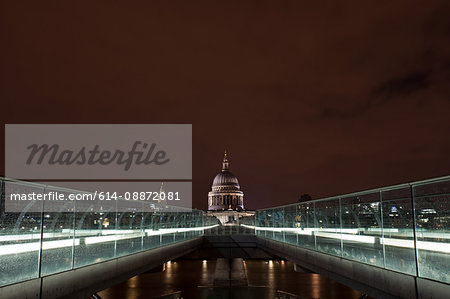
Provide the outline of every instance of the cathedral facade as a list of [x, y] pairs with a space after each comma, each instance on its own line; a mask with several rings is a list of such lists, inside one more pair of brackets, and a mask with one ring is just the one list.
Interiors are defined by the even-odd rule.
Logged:
[[229, 164], [227, 155], [226, 150], [225, 152], [222, 164], [222, 169], [220, 173], [215, 176], [212, 186], [212, 190], [208, 194], [208, 211], [244, 211], [244, 204], [243, 200], [244, 194], [240, 187], [237, 177], [233, 173], [229, 171]]

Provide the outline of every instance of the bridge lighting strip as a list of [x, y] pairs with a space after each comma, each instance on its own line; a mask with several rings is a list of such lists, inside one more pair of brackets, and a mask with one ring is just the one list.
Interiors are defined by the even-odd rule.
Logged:
[[316, 233], [315, 231], [315, 236], [328, 238], [339, 239], [350, 241], [354, 241], [360, 243], [375, 244], [375, 237], [371, 236], [354, 235], [348, 234], [335, 234], [317, 231]]
[[[343, 240], [353, 241], [361, 243], [374, 244], [376, 240], [374, 236], [355, 235], [349, 234], [342, 234], [338, 233], [334, 234], [317, 229], [307, 229], [302, 230], [298, 228], [262, 227], [258, 227], [247, 225], [242, 224], [243, 227], [245, 227], [261, 231], [288, 232], [300, 234], [305, 235], [312, 235], [312, 231], [314, 231], [315, 236], [334, 239]], [[419, 250], [433, 251], [434, 252], [450, 253], [450, 243], [435, 242], [423, 241], [417, 241], [416, 243]], [[380, 242], [384, 243], [384, 245], [397, 247], [410, 248], [414, 249], [414, 241], [412, 240], [397, 239], [391, 238], [380, 238]]]
[[[121, 230], [125, 234], [90, 237], [85, 238], [85, 244], [88, 245], [101, 243], [105, 243], [118, 240], [137, 238], [147, 235], [160, 235], [179, 232], [199, 231], [216, 227], [219, 224], [210, 226], [187, 228], [177, 228], [157, 230], [155, 231], [151, 230], [147, 230], [144, 232], [129, 231]], [[32, 243], [10, 244], [0, 246], [0, 256], [4, 255], [17, 254], [38, 251], [40, 247], [40, 242], [34, 242]], [[80, 246], [80, 239], [76, 237], [75, 241], [72, 239], [49, 241], [43, 241], [43, 250], [60, 248], [76, 246]]]
[[219, 226], [218, 224], [214, 224], [216, 225], [198, 227], [188, 228], [165, 228], [157, 230], [150, 230], [152, 229], [145, 230], [146, 234], [150, 236], [156, 235], [160, 235], [173, 233], [182, 232], [196, 231], [200, 231], [213, 228]]
[[305, 235], [311, 235], [313, 230], [314, 231], [329, 232], [339, 233], [354, 234], [358, 234], [358, 229], [342, 229], [326, 228], [322, 229], [316, 228], [299, 228], [277, 227], [258, 227], [242, 224], [241, 225], [241, 226], [252, 229], [263, 231], [285, 232], [289, 232], [294, 233]]
[[104, 236], [93, 237], [89, 237], [85, 239], [85, 244], [88, 245], [109, 242], [119, 240], [138, 238], [146, 235], [149, 236], [163, 235], [166, 234], [177, 233], [193, 231], [199, 231], [217, 226], [218, 225], [206, 227], [180, 228], [170, 228], [155, 230], [147, 229], [143, 232], [130, 231], [131, 233], [120, 234]]
[[[429, 251], [446, 253], [450, 253], [450, 243], [431, 242], [425, 241], [416, 241], [417, 248], [420, 250], [425, 250]], [[385, 238], [381, 240], [385, 245], [390, 246], [408, 248], [414, 249], [414, 241], [412, 240], [407, 240], [387, 238]]]
[[140, 233], [124, 234], [112, 235], [93, 237], [89, 237], [85, 238], [85, 244], [88, 245], [102, 243], [110, 242], [112, 241], [128, 239], [139, 238], [145, 235], [144, 232], [138, 232]]
[[130, 231], [133, 233], [128, 233], [124, 234], [93, 237], [89, 237], [84, 240], [86, 245], [102, 243], [114, 241], [119, 240], [138, 238], [146, 235], [149, 236], [165, 235], [166, 234], [186, 232], [193, 231], [203, 231], [201, 230], [212, 228], [219, 225], [214, 225], [205, 227], [181, 228], [170, 228], [155, 230], [147, 229], [143, 232]]
[[[17, 254], [36, 251], [40, 250], [40, 242], [34, 242], [32, 243], [11, 244], [0, 246], [0, 256], [3, 255]], [[66, 240], [44, 241], [41, 248], [44, 250], [51, 249], [68, 247], [72, 247], [73, 245], [78, 246], [80, 243], [80, 239], [75, 239], [75, 244], [73, 239], [64, 239]]]
[[[112, 235], [114, 230], [107, 231], [108, 235], [104, 236], [88, 237], [84, 239], [86, 245], [110, 242], [120, 240], [138, 238], [145, 236], [151, 236], [194, 231], [199, 231], [213, 228], [219, 226], [217, 223], [216, 225], [188, 228], [169, 228], [157, 230], [145, 230], [144, 232], [133, 230], [118, 230], [123, 233], [119, 235]], [[369, 236], [346, 234], [335, 234], [315, 229], [285, 228], [273, 227], [256, 227], [248, 225], [241, 225], [244, 227], [263, 231], [284, 232], [288, 232], [305, 235], [312, 235], [312, 232], [315, 231], [315, 235], [319, 237], [348, 240], [363, 243], [374, 244], [376, 240], [374, 236]], [[40, 247], [40, 242], [34, 242], [32, 243], [10, 244], [0, 246], [0, 255], [19, 254], [29, 252], [38, 251]], [[423, 241], [416, 241], [417, 247], [420, 250], [446, 253], [450, 253], [450, 243], [431, 242]], [[48, 241], [43, 241], [43, 250], [76, 246], [80, 246], [80, 239], [76, 238], [75, 240], [71, 239]], [[384, 245], [398, 247], [409, 248], [414, 249], [414, 241], [410, 240], [387, 238], [381, 238], [380, 240]], [[88, 234], [92, 234], [91, 230]], [[102, 231], [104, 234], [106, 231]], [[20, 235], [15, 236], [20, 237]]]
[[293, 228], [267, 227], [258, 227], [242, 224], [241, 226], [252, 229], [263, 231], [282, 232], [289, 232], [296, 233], [300, 234], [311, 235], [312, 233], [310, 229]]

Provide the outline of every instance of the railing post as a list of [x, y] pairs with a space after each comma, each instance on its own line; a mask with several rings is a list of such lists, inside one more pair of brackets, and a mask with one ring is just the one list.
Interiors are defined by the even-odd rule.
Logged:
[[[42, 274], [42, 267], [43, 247], [43, 234], [44, 224], [43, 226], [44, 218], [44, 207], [45, 200], [42, 200], [41, 214], [40, 231], [40, 244], [39, 248], [38, 267], [38, 278], [41, 278]], [[42, 298], [42, 279], [40, 279], [40, 293], [39, 298]], [[46, 190], [46, 186], [44, 186], [43, 190], [43, 194], [45, 194]]]
[[118, 204], [116, 199], [115, 204], [115, 232], [114, 237], [115, 235], [114, 246], [114, 257], [117, 257], [117, 239], [118, 221]]
[[[286, 224], [286, 209], [284, 208], [283, 207], [282, 214], [283, 219], [282, 224], [284, 228], [287, 227]], [[286, 231], [284, 230], [282, 230], [283, 234], [283, 242], [286, 243]]]
[[[294, 217], [295, 223], [297, 223], [297, 220], [295, 220], [297, 217], [298, 215], [299, 217], [299, 212], [298, 208], [299, 206], [300, 205], [296, 204], [295, 208], [295, 212], [294, 216], [296, 217]], [[296, 245], [299, 246], [299, 241], [298, 239], [299, 235], [300, 234], [296, 233]], [[298, 225], [295, 225], [297, 229], [298, 228], [300, 227], [298, 227], [296, 226]], [[300, 226], [301, 228], [301, 223], [300, 221]]]
[[419, 269], [418, 252], [417, 243], [416, 224], [416, 214], [415, 207], [414, 194], [414, 190], [413, 185], [410, 185], [410, 189], [411, 205], [412, 209], [413, 225], [413, 232], [414, 248], [415, 258], [416, 272], [416, 276], [419, 277]]
[[75, 232], [76, 226], [76, 200], [74, 200], [73, 203], [73, 233], [72, 238], [73, 236], [72, 251], [72, 265], [71, 269], [74, 269], [75, 257], [75, 250], [76, 242], [75, 244], [76, 230]]
[[141, 219], [141, 226], [140, 224], [141, 230], [141, 251], [144, 251], [144, 240], [145, 232], [145, 228], [144, 221], [145, 223], [144, 210], [146, 209], [143, 209]]
[[[172, 208], [173, 217], [172, 224], [172, 228], [177, 228], [176, 217], [177, 219], [176, 213], [178, 212], [174, 212], [174, 208]], [[173, 234], [172, 243], [175, 243], [176, 241], [176, 236], [177, 232], [174, 232]]]
[[[318, 223], [316, 218], [315, 203], [314, 201], [313, 204], [313, 219], [314, 227], [317, 229], [318, 227]], [[317, 249], [317, 241], [316, 232], [317, 230], [315, 230], [313, 231], [314, 235], [314, 247], [316, 251]]]
[[386, 267], [386, 254], [385, 250], [384, 233], [384, 224], [383, 205], [382, 196], [382, 192], [380, 189], [379, 194], [380, 214], [381, 234], [381, 238], [380, 242], [382, 242], [382, 247], [383, 261], [383, 265], [385, 269]]
[[[415, 259], [416, 271], [416, 277], [419, 277], [419, 268], [418, 251], [417, 244], [416, 223], [416, 213], [414, 195], [414, 189], [413, 185], [410, 184], [410, 190], [411, 204], [412, 210], [413, 224], [413, 228], [414, 248]], [[417, 282], [417, 279], [414, 280], [415, 286], [416, 298], [419, 298]]]
[[339, 213], [340, 231], [340, 241], [341, 253], [341, 257], [343, 257], [343, 251], [344, 253], [343, 246], [342, 229], [342, 201], [340, 197], [339, 197], [338, 201], [339, 209]]

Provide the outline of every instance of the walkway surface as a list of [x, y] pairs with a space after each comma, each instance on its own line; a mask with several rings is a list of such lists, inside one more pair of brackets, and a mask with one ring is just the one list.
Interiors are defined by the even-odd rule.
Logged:
[[[305, 298], [358, 298], [363, 294], [318, 274], [304, 273], [295, 272], [293, 264], [283, 260], [245, 260], [244, 265], [246, 269], [250, 290], [245, 288], [233, 287], [235, 298], [243, 298], [238, 295], [245, 294], [247, 299], [254, 298], [274, 298], [276, 290], [280, 290], [298, 295]], [[214, 276], [216, 260], [177, 260], [165, 264], [165, 271], [156, 273], [145, 273], [134, 277], [122, 283], [116, 285], [99, 293], [103, 299], [142, 298], [156, 298], [163, 295], [181, 291], [183, 298], [207, 298], [214, 284]], [[217, 298], [228, 298], [227, 288], [222, 288]]]

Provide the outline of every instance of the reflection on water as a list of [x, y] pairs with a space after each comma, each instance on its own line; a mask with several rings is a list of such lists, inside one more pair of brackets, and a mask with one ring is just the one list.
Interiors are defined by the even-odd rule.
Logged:
[[319, 274], [311, 274], [312, 292], [312, 297], [317, 298], [321, 297], [320, 296], [320, 292], [319, 291], [320, 287], [320, 283], [319, 278], [320, 280]]
[[138, 286], [139, 284], [139, 280], [138, 276], [135, 276], [126, 281], [127, 288], [126, 286], [126, 298], [131, 299], [135, 299], [139, 298], [139, 290]]
[[268, 269], [266, 270], [268, 275], [268, 280], [267, 278], [266, 286], [271, 287], [269, 288], [274, 288], [275, 286], [275, 274], [273, 262], [274, 261], [270, 260], [269, 261], [265, 263], [268, 264]]
[[208, 277], [210, 276], [207, 270], [208, 270], [208, 262], [207, 260], [203, 260], [202, 263], [201, 280], [201, 284], [206, 285], [208, 284]]
[[[204, 298], [215, 289], [207, 288], [198, 288], [198, 286], [207, 287], [212, 287], [216, 260], [177, 260], [165, 264], [164, 272], [150, 273], [143, 273], [99, 293], [103, 299], [118, 299], [128, 298], [132, 299], [153, 298], [178, 291], [182, 291], [183, 298]], [[254, 297], [250, 295], [245, 298], [274, 298], [276, 290], [281, 290], [308, 298], [360, 298], [361, 292], [351, 289], [321, 275], [308, 273], [298, 273], [293, 270], [293, 264], [289, 262], [280, 260], [247, 260], [243, 262], [247, 273], [249, 286], [256, 287], [265, 287], [265, 289], [259, 288]], [[242, 295], [243, 289], [233, 293]]]

